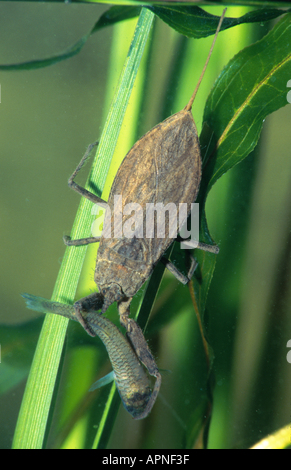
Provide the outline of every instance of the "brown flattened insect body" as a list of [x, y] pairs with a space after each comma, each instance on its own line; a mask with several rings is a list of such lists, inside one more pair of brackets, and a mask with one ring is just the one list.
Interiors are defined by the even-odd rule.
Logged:
[[[138, 202], [143, 209], [142, 216], [135, 225], [135, 230], [142, 233], [142, 237], [105, 239], [101, 237], [95, 273], [95, 281], [100, 289], [104, 296], [104, 305], [102, 311], [105, 312], [111, 303], [124, 297], [133, 297], [150, 275], [158, 262], [174, 239], [169, 237], [169, 230], [163, 238], [146, 238], [146, 204], [173, 204], [186, 203], [188, 207], [187, 214], [182, 223], [184, 222], [191, 209], [191, 204], [196, 198], [201, 178], [201, 163], [197, 130], [190, 110], [184, 109], [156, 126], [139, 140], [132, 148], [123, 161], [116, 175], [110, 194], [108, 202], [112, 216], [111, 223], [114, 227], [114, 195], [122, 195], [122, 205], [121, 210], [123, 214], [127, 204]], [[123, 225], [130, 216], [123, 215], [122, 221]], [[177, 173], [180, 177], [177, 185]]]
[[[135, 227], [135, 233], [139, 233], [138, 237], [113, 236], [113, 238], [95, 237], [73, 241], [68, 237], [63, 238], [67, 245], [81, 245], [100, 241], [94, 278], [100, 293], [94, 293], [74, 303], [76, 317], [91, 336], [96, 334], [86, 319], [86, 312], [99, 309], [102, 302], [102, 314], [114, 302], [118, 302], [118, 309], [121, 323], [125, 328], [129, 339], [138, 357], [152, 375], [157, 378], [153, 395], [157, 395], [161, 381], [160, 374], [140, 328], [134, 320], [129, 317], [131, 300], [152, 272], [156, 264], [160, 261], [185, 285], [192, 277], [195, 267], [194, 258], [187, 277], [180, 273], [163, 255], [174, 239], [171, 235], [169, 219], [166, 222], [166, 232], [163, 238], [157, 238], [157, 225], [159, 214], [156, 218], [153, 237], [147, 237], [146, 226], [147, 204], [173, 204], [177, 207], [181, 203], [187, 204], [187, 212], [183, 217], [179, 217], [179, 229], [183, 224], [191, 210], [191, 203], [195, 202], [198, 192], [201, 179], [201, 158], [197, 130], [191, 111], [193, 102], [207, 65], [224, 16], [225, 10], [219, 23], [207, 60], [196, 88], [189, 102], [184, 109], [157, 125], [140, 139], [126, 155], [115, 177], [107, 204], [110, 209], [111, 225], [117, 233], [125, 225], [129, 218], [125, 210], [125, 205], [138, 203], [142, 209], [142, 213]], [[87, 159], [92, 148], [91, 145], [67, 183], [70, 187], [93, 202], [102, 205], [107, 203], [74, 182], [75, 177]], [[122, 217], [116, 220], [114, 204], [116, 196], [120, 197]], [[198, 243], [198, 248], [217, 253], [219, 248]], [[179, 179], [177, 185], [177, 174]]]

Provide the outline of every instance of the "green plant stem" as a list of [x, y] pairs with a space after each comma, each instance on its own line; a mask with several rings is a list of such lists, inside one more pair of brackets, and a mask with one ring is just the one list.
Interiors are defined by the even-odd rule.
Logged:
[[[68, 322], [68, 320], [54, 315], [47, 315], [44, 322], [35, 353], [18, 418], [12, 447], [17, 449], [24, 448], [37, 449], [42, 448], [53, 394]], [[103, 189], [126, 109], [146, 42], [154, 16], [151, 12], [143, 9], [140, 15], [135, 32], [117, 88], [104, 128], [93, 164], [92, 171], [85, 187], [88, 187], [88, 181], [92, 181], [101, 192]], [[72, 303], [74, 298], [87, 247], [80, 247], [76, 250], [69, 247], [66, 250], [53, 293], [52, 300]], [[91, 210], [92, 204], [87, 200], [83, 198], [80, 203], [71, 234], [72, 238], [82, 238], [87, 236], [92, 221]]]
[[208, 344], [204, 335], [202, 321], [195, 296], [194, 288], [192, 280], [191, 280], [188, 285], [191, 298], [196, 316], [200, 332], [204, 350], [208, 371], [209, 373], [210, 363], [210, 358]]

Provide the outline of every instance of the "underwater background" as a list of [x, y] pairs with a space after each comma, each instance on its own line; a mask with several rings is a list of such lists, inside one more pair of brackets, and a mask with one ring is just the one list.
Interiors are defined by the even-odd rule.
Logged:
[[[0, 324], [1, 362], [0, 371], [0, 448], [10, 448], [28, 373], [43, 319], [35, 312], [26, 309], [20, 294], [26, 292], [50, 299], [65, 249], [61, 236], [70, 233], [80, 197], [68, 188], [67, 180], [79, 162], [88, 145], [99, 138], [136, 24], [134, 19], [99, 31], [90, 38], [80, 53], [71, 58], [47, 67], [31, 70], [0, 71], [1, 96], [0, 111], [0, 213], [1, 249], [0, 292], [1, 303]], [[291, 338], [291, 158], [291, 106], [287, 105], [266, 118], [259, 145], [246, 159], [221, 178], [211, 190], [206, 207], [209, 230], [220, 249], [207, 301], [208, 337], [214, 352], [214, 369], [216, 381], [209, 437], [209, 448], [249, 447], [269, 433], [291, 422], [291, 365], [287, 360], [287, 343]], [[165, 273], [146, 336], [161, 369], [165, 369], [161, 394], [150, 417], [141, 422], [134, 422], [121, 405], [108, 438], [107, 448], [186, 448], [190, 440], [188, 420], [194, 416], [200, 393], [205, 396], [207, 373], [201, 339], [188, 289], [179, 285], [170, 273]], [[131, 98], [144, 104], [139, 114], [130, 108], [123, 126], [124, 140], [115, 151], [124, 156], [135, 140], [164, 118], [162, 110], [170, 114], [180, 110], [187, 102], [199, 77], [212, 39], [187, 40], [157, 18], [152, 33], [152, 42], [147, 53], [145, 88]], [[110, 368], [105, 349], [99, 340], [89, 338], [78, 324], [69, 326], [50, 432], [46, 439], [46, 447], [90, 447], [99, 419], [99, 403], [106, 402], [106, 387], [95, 395], [88, 393], [89, 386]], [[13, 64], [52, 56], [66, 50], [88, 32], [110, 5], [95, 4], [0, 2], [0, 64]], [[242, 25], [224, 32], [224, 44], [217, 44], [193, 111], [197, 127], [201, 129], [204, 103], [217, 75], [235, 53], [266, 34], [271, 25]], [[89, 248], [76, 299], [93, 291], [94, 258], [97, 247]], [[174, 85], [175, 103], [170, 85], [174, 54], [184, 49], [183, 66], [184, 78]], [[241, 16], [248, 10], [231, 7], [227, 16]], [[78, 184], [84, 184], [90, 168], [89, 163], [78, 177]], [[118, 323], [117, 312], [114, 305], [108, 313], [113, 322]], [[221, 8], [207, 10], [220, 16]], [[131, 135], [131, 127], [134, 122], [137, 126]]]

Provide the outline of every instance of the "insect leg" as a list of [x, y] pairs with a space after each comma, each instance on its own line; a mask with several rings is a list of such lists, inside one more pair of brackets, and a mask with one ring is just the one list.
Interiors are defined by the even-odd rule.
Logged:
[[142, 330], [137, 323], [133, 319], [129, 318], [131, 298], [127, 298], [118, 302], [118, 309], [120, 317], [120, 323], [126, 330], [126, 334], [138, 358], [146, 368], [150, 374], [156, 378], [155, 384], [150, 398], [145, 408], [142, 413], [135, 417], [135, 419], [142, 419], [148, 416], [155, 402], [161, 386], [161, 376], [153, 356], [144, 337]]
[[156, 378], [160, 377], [159, 371], [153, 356], [144, 337], [143, 333], [139, 325], [133, 319], [129, 318], [130, 308], [129, 310], [131, 299], [122, 300], [118, 304], [118, 309], [120, 317], [120, 322], [122, 326], [126, 329], [127, 336], [131, 343], [133, 348], [137, 355], [139, 359], [144, 365], [147, 369], [151, 376], [155, 376]]
[[105, 201], [100, 198], [84, 188], [80, 186], [76, 183], [75, 184], [74, 179], [81, 169], [89, 157], [92, 150], [97, 144], [98, 146], [98, 142], [94, 142], [96, 143], [90, 144], [81, 160], [79, 164], [73, 173], [70, 177], [68, 181], [68, 186], [72, 189], [79, 193], [82, 196], [88, 199], [92, 202], [106, 208], [107, 206]]
[[[82, 196], [83, 196], [92, 202], [99, 205], [104, 208], [108, 207], [107, 206], [106, 202], [100, 198], [84, 188], [75, 183], [74, 179], [85, 163], [89, 157], [92, 150], [94, 146], [98, 145], [98, 142], [94, 142], [96, 143], [90, 144], [81, 160], [79, 164], [69, 179], [68, 182], [69, 187], [77, 192]], [[75, 246], [86, 245], [92, 243], [99, 242], [101, 237], [90, 237], [82, 239], [71, 240], [70, 236], [64, 236], [63, 239], [64, 243], [68, 246]]]
[[193, 240], [189, 239], [183, 239], [182, 237], [178, 236], [176, 240], [176, 241], [181, 242], [185, 245], [185, 248], [200, 249], [204, 251], [210, 252], [216, 254], [220, 253], [219, 252], [219, 247], [216, 245], [211, 245]]
[[168, 270], [175, 276], [178, 281], [185, 285], [186, 284], [190, 281], [198, 264], [192, 255], [189, 253], [191, 261], [191, 265], [188, 273], [187, 276], [183, 275], [174, 265], [173, 263], [163, 256], [161, 259], [161, 261]]
[[70, 246], [78, 246], [85, 245], [98, 242], [100, 241], [101, 237], [91, 237], [79, 239], [72, 240], [70, 236], [64, 236], [63, 239], [65, 245]]
[[97, 311], [101, 309], [103, 304], [103, 295], [96, 292], [83, 298], [75, 302], [74, 306], [76, 318], [90, 336], [96, 336], [96, 335], [90, 326], [86, 319], [86, 314], [90, 311]]
[[146, 368], [150, 374], [156, 378], [155, 384], [150, 398], [144, 411], [137, 417], [134, 419], [142, 419], [148, 416], [155, 402], [159, 392], [162, 378], [157, 366], [154, 358], [151, 352], [145, 339], [142, 331], [138, 324], [132, 319], [128, 318], [128, 314], [120, 315], [120, 321], [122, 325], [126, 328], [128, 338], [138, 358]]
[[138, 358], [146, 368], [150, 374], [156, 378], [155, 384], [149, 401], [144, 411], [136, 419], [142, 419], [148, 416], [155, 402], [159, 392], [161, 384], [162, 379], [154, 358], [151, 352], [145, 339], [142, 331], [138, 324], [132, 319], [127, 318], [127, 336], [132, 346], [136, 353]]

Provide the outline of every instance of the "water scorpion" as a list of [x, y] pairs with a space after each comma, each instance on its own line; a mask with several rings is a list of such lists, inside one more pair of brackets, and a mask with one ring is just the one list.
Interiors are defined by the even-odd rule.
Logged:
[[[157, 235], [157, 226], [160, 214], [156, 214], [153, 236], [148, 237], [146, 231], [146, 214], [147, 204], [166, 206], [173, 203], [178, 208], [180, 203], [186, 205], [187, 211], [179, 215], [179, 230], [184, 224], [191, 211], [191, 203], [195, 203], [201, 180], [201, 159], [199, 141], [196, 127], [191, 111], [194, 100], [208, 63], [225, 14], [226, 8], [219, 21], [215, 36], [200, 78], [192, 95], [185, 108], [160, 123], [138, 140], [125, 157], [115, 177], [107, 203], [93, 193], [78, 185], [74, 180], [88, 158], [95, 144], [90, 145], [68, 182], [68, 186], [94, 203], [110, 209], [111, 225], [114, 229], [114, 235], [109, 237], [102, 236], [73, 240], [68, 236], [63, 237], [67, 246], [76, 246], [99, 242], [94, 279], [100, 290], [73, 303], [74, 315], [69, 317], [78, 320], [90, 336], [100, 335], [100, 330], [96, 322], [102, 322], [97, 310], [104, 314], [112, 303], [117, 302], [121, 325], [125, 327], [127, 336], [138, 359], [156, 379], [154, 389], [142, 412], [138, 412], [140, 417], [145, 417], [149, 412], [158, 393], [161, 383], [161, 375], [140, 327], [129, 315], [132, 298], [149, 277], [157, 263], [161, 261], [184, 285], [192, 278], [196, 264], [193, 257], [190, 269], [186, 277], [163, 255], [175, 239], [171, 235], [169, 216], [166, 220], [166, 233], [160, 239]], [[138, 203], [142, 210], [139, 226], [135, 226], [135, 231], [139, 236], [115, 236], [116, 231], [120, 231], [129, 218], [124, 209], [128, 203]], [[218, 247], [197, 242], [195, 247], [218, 254]], [[115, 197], [120, 197], [120, 209], [122, 216], [117, 224], [114, 209]]]

